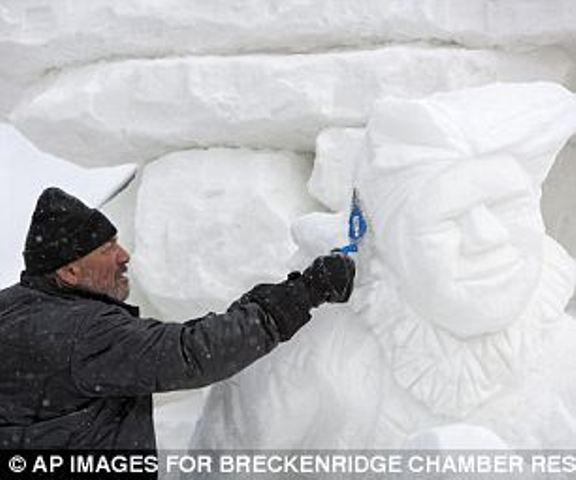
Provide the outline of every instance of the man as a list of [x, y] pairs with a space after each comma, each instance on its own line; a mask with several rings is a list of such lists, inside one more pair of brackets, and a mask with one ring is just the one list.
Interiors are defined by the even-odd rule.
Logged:
[[130, 257], [116, 240], [117, 230], [103, 214], [57, 188], [48, 188], [39, 198], [28, 233], [24, 254], [26, 268], [19, 283], [0, 292], [0, 448], [58, 448], [155, 449], [151, 393], [203, 387], [233, 375], [273, 349], [279, 342], [288, 341], [310, 318], [309, 310], [325, 302], [346, 302], [351, 294], [355, 270], [353, 261], [339, 253], [321, 257], [302, 273], [293, 272], [284, 283], [257, 285], [221, 315], [213, 314], [181, 324], [139, 318], [138, 309], [123, 303], [129, 295], [129, 283], [125, 275]]

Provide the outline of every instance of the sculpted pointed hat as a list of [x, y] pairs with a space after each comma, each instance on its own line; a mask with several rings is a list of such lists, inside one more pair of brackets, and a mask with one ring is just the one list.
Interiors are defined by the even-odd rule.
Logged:
[[27, 237], [23, 254], [27, 273], [31, 275], [50, 273], [67, 264], [86, 255], [116, 235], [117, 230], [107, 217], [96, 209], [91, 209], [78, 199], [55, 187], [51, 187], [43, 191], [38, 200], [31, 222]]
[[576, 129], [576, 96], [561, 85], [547, 82], [527, 83], [500, 83], [448, 92], [442, 92], [420, 99], [404, 99], [385, 97], [376, 104], [368, 125], [369, 144], [376, 166], [392, 171], [433, 163], [448, 163], [489, 156], [502, 153], [511, 156], [521, 164], [537, 186], [544, 181], [558, 153]]

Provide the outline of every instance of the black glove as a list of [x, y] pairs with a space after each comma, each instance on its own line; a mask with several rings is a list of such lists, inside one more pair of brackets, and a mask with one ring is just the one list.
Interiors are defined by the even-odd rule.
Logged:
[[353, 260], [349, 256], [335, 252], [329, 255], [316, 258], [310, 267], [303, 272], [302, 276], [310, 291], [312, 306], [316, 307], [325, 302], [334, 303], [343, 303], [348, 301], [352, 292], [355, 273], [355, 265]]
[[271, 316], [278, 330], [280, 341], [285, 341], [289, 339], [311, 318], [309, 311], [325, 302], [347, 302], [352, 292], [355, 269], [353, 260], [340, 253], [334, 253], [328, 256], [319, 257], [303, 273], [293, 272], [289, 275], [287, 280], [278, 284], [262, 284], [255, 287], [241, 298], [241, 303], [256, 302]]

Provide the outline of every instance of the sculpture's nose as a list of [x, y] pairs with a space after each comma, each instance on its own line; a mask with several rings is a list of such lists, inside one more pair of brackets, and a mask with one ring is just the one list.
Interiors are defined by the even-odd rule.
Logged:
[[507, 243], [509, 240], [509, 234], [507, 230], [496, 216], [483, 204], [474, 207], [467, 212], [463, 217], [461, 221], [462, 229], [462, 249], [463, 253], [474, 254], [480, 253], [494, 248]]

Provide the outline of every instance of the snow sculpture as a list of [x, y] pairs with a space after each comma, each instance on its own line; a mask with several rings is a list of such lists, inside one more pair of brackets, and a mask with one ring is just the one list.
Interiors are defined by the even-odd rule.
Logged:
[[[323, 309], [297, 338], [234, 379], [213, 389], [192, 443], [193, 447], [298, 448], [398, 448], [419, 432], [458, 421], [492, 433], [510, 447], [575, 448], [576, 363], [570, 353], [576, 344], [576, 323], [563, 312], [576, 284], [575, 261], [546, 234], [539, 210], [540, 187], [560, 149], [576, 130], [576, 98], [556, 84], [536, 83], [531, 84], [495, 84], [480, 88], [437, 94], [418, 100], [386, 98], [377, 103], [365, 131], [340, 131], [341, 150], [356, 151], [354, 170], [337, 177], [351, 179], [358, 189], [372, 227], [358, 257], [359, 280], [350, 308]], [[345, 230], [343, 211], [324, 220], [324, 232], [319, 232], [320, 214], [315, 214], [315, 228], [308, 231], [307, 250], [338, 236], [335, 226]], [[305, 219], [296, 223], [297, 237], [306, 238], [309, 223]], [[338, 188], [344, 198], [349, 194], [351, 185]], [[339, 150], [334, 133], [331, 147]]]
[[[516, 369], [510, 362], [522, 348], [538, 349], [538, 338], [524, 338], [528, 324], [542, 319], [521, 317], [535, 315], [531, 305], [543, 276], [542, 266], [559, 246], [545, 234], [538, 206], [540, 187], [556, 155], [576, 126], [576, 102], [570, 93], [544, 84], [524, 86], [499, 85], [461, 94], [439, 95], [424, 102], [385, 101], [378, 106], [369, 126], [368, 136], [373, 156], [369, 176], [360, 182], [373, 218], [376, 254], [391, 271], [400, 295], [406, 302], [405, 318], [393, 327], [395, 339], [388, 347], [395, 350], [392, 367], [396, 381], [435, 412], [453, 415], [467, 413], [499, 390], [506, 371]], [[399, 349], [396, 344], [401, 335], [420, 336], [428, 354], [424, 356], [420, 345], [414, 349], [408, 341]], [[508, 339], [517, 335], [518, 344], [507, 347], [497, 339], [502, 331]]]
[[87, 170], [53, 156], [40, 152], [13, 127], [5, 124], [0, 124], [0, 204], [4, 206], [0, 211], [0, 224], [9, 227], [3, 230], [0, 252], [0, 289], [19, 281], [19, 272], [24, 268], [22, 252], [30, 219], [38, 197], [42, 190], [49, 186], [58, 186], [77, 196], [90, 205], [99, 207], [112, 198], [132, 180], [136, 173], [136, 166], [128, 164], [109, 168]]

